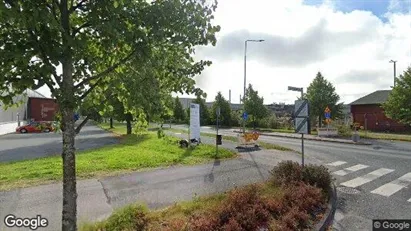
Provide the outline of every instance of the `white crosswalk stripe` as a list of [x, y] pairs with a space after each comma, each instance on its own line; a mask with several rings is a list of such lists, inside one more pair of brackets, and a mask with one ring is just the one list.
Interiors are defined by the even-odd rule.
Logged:
[[333, 162], [325, 165], [331, 166], [335, 166], [334, 167], [342, 165], [348, 163], [344, 161], [335, 161], [337, 162]]
[[410, 184], [411, 184], [411, 173], [407, 173], [399, 178], [376, 189], [372, 191], [371, 192], [371, 193], [380, 195], [388, 197], [406, 187]]
[[358, 171], [369, 167], [370, 166], [359, 164], [357, 165], [355, 165], [348, 168], [343, 169], [345, 170], [340, 170], [333, 173], [334, 174], [340, 176], [344, 176], [350, 173]]
[[342, 183], [340, 184], [346, 187], [349, 187], [354, 188], [370, 182], [377, 179], [382, 176], [390, 173], [394, 171], [393, 169], [381, 168], [379, 169], [374, 171], [367, 174]]

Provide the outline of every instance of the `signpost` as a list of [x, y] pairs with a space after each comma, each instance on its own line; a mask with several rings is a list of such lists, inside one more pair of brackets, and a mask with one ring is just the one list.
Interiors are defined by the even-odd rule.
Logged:
[[218, 145], [222, 144], [221, 143], [221, 140], [219, 134], [218, 136], [219, 122], [219, 117], [221, 112], [220, 111], [220, 107], [217, 107], [216, 112], [216, 126], [217, 124], [216, 133], [217, 133], [216, 136], [216, 157], [218, 154]]
[[302, 165], [304, 168], [304, 134], [308, 134], [309, 132], [309, 107], [308, 102], [307, 100], [303, 100], [303, 88], [292, 87], [290, 86], [289, 85], [288, 90], [301, 92], [301, 98], [302, 100], [296, 100], [295, 103], [294, 113], [295, 123], [295, 132], [301, 134], [302, 156]]

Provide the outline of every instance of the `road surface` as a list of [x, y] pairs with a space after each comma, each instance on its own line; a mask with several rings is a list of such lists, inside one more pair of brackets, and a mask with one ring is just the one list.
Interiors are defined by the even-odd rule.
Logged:
[[[411, 219], [411, 142], [399, 142], [376, 140], [372, 141], [372, 145], [357, 145], [305, 140], [305, 155], [307, 159], [326, 165], [330, 170], [336, 179], [337, 192], [339, 196], [337, 213], [334, 228], [336, 230], [372, 230], [372, 219]], [[301, 151], [301, 140], [297, 139], [264, 136], [260, 136], [259, 140], [291, 148], [298, 151]], [[226, 135], [236, 136], [238, 134], [229, 129], [220, 129], [219, 134]], [[215, 133], [214, 129], [207, 127], [202, 127], [200, 132]], [[187, 126], [181, 125], [173, 125], [174, 128], [184, 129]]]
[[[1, 136], [0, 137], [0, 162], [5, 162], [25, 160], [38, 158], [57, 155], [61, 155], [62, 145], [62, 137], [61, 133], [31, 133], [25, 134], [13, 133]], [[87, 124], [82, 129], [80, 133], [76, 137], [76, 143], [75, 143], [77, 150], [83, 150], [100, 147], [105, 145], [117, 143], [118, 139], [113, 136], [112, 133], [107, 132], [92, 124]]]

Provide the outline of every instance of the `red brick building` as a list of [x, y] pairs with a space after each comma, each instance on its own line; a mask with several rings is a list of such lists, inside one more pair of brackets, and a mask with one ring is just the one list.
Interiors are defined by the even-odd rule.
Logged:
[[382, 108], [381, 105], [387, 100], [391, 90], [380, 90], [374, 92], [359, 99], [355, 101], [350, 104], [353, 123], [358, 123], [366, 129], [368, 130], [375, 131], [383, 132], [387, 131], [392, 132], [396, 132], [411, 131], [411, 126], [407, 125], [401, 124], [393, 120], [386, 117]]

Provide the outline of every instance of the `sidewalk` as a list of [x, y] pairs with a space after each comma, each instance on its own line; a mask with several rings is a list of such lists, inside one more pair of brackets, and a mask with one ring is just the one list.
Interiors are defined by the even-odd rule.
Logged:
[[[344, 143], [348, 144], [365, 145], [369, 145], [373, 144], [371, 142], [363, 141], [355, 142], [350, 139], [334, 138], [319, 137], [315, 135], [305, 134], [303, 138], [307, 140], [322, 141], [329, 142]], [[265, 136], [282, 137], [286, 138], [290, 138], [301, 139], [301, 134], [291, 133], [270, 132], [262, 132], [264, 133], [260, 133], [260, 135]], [[235, 130], [232, 131], [236, 133], [241, 133], [241, 131]]]

